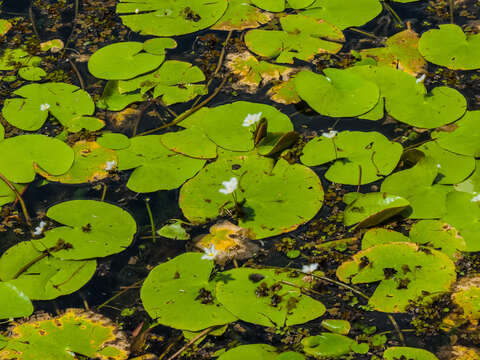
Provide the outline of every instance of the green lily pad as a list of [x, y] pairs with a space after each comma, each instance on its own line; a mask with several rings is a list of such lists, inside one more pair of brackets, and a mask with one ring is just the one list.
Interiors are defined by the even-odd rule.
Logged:
[[4, 252], [0, 260], [0, 279], [13, 285], [23, 292], [27, 296], [32, 300], [47, 300], [75, 292], [88, 282], [93, 275], [96, 269], [96, 260], [76, 261], [62, 260], [54, 256], [50, 256], [35, 249], [30, 241], [25, 241], [13, 246]]
[[0, 302], [1, 306], [0, 315], [0, 319], [7, 319], [21, 317], [27, 317], [33, 313], [33, 307], [32, 303], [28, 297], [22, 291], [12, 284], [8, 282], [0, 282]]
[[130, 28], [133, 32], [138, 32], [143, 35], [170, 36], [181, 35], [195, 32], [204, 29], [213, 25], [220, 19], [227, 9], [228, 4], [228, 0], [121, 0], [117, 6], [116, 11], [120, 16], [124, 25]]
[[164, 146], [172, 151], [194, 158], [205, 159], [212, 159], [217, 157], [217, 145], [213, 142], [212, 142], [201, 128], [197, 126], [191, 126], [191, 127], [181, 131], [175, 132], [170, 132], [162, 135], [161, 141]]
[[189, 128], [195, 125], [203, 129], [208, 138], [220, 147], [233, 151], [248, 151], [254, 149], [254, 144], [253, 131], [255, 126], [255, 122], [250, 123], [248, 119], [252, 117], [258, 119], [257, 123], [261, 118], [265, 118], [268, 123], [268, 132], [286, 132], [293, 131], [293, 125], [288, 117], [272, 106], [264, 104], [242, 101], [231, 103], [212, 108], [204, 108], [194, 114], [181, 123], [181, 126]]
[[384, 352], [383, 357], [386, 360], [394, 360], [403, 358], [407, 358], [410, 360], [439, 360], [435, 355], [428, 351], [423, 349], [408, 347], [390, 347]]
[[188, 179], [194, 176], [205, 164], [205, 160], [191, 158], [169, 150], [162, 144], [161, 135], [144, 136], [131, 138], [129, 147], [117, 151], [119, 171], [131, 169], [135, 169], [131, 175], [127, 183], [127, 187], [133, 191], [145, 193], [161, 190], [171, 190], [179, 187]]
[[464, 251], [473, 252], [480, 251], [480, 196], [464, 192], [457, 192], [455, 191], [450, 193], [446, 197], [446, 211], [441, 220], [447, 223], [455, 228], [463, 238], [466, 244]]
[[273, 18], [272, 14], [261, 11], [259, 9], [252, 5], [252, 0], [229, 0], [227, 10], [215, 25], [214, 25], [209, 29], [227, 31], [236, 30], [238, 31], [250, 28], [255, 28], [268, 22]]
[[95, 105], [89, 94], [76, 86], [64, 83], [44, 83], [40, 84], [27, 84], [12, 93], [21, 97], [6, 99], [2, 111], [2, 115], [10, 124], [23, 130], [32, 131], [36, 131], [44, 124], [49, 114], [56, 118], [61, 124], [68, 128], [73, 122], [73, 125], [79, 116], [88, 115], [92, 115], [95, 109]]
[[409, 242], [410, 240], [408, 237], [399, 232], [382, 228], [374, 228], [368, 230], [364, 235], [362, 239], [362, 244], [361, 248], [364, 250], [372, 247], [376, 245], [385, 244], [395, 242]]
[[130, 80], [120, 81], [118, 89], [121, 94], [135, 91], [139, 89], [141, 94], [144, 94], [153, 88], [153, 98], [161, 97], [164, 104], [171, 105], [176, 103], [189, 101], [199, 95], [207, 94], [206, 84], [194, 84], [205, 80], [204, 74], [198, 67], [186, 62], [171, 60], [164, 63], [159, 69], [146, 75], [140, 76]]
[[55, 175], [60, 175], [68, 171], [73, 164], [74, 156], [73, 150], [67, 145], [59, 140], [42, 135], [32, 134], [13, 137], [0, 141], [0, 172], [9, 180], [16, 183], [28, 183], [34, 180], [35, 176], [34, 163], [50, 174]]
[[40, 64], [41, 58], [37, 56], [33, 56], [21, 48], [13, 49], [6, 48], [8, 49], [3, 50], [2, 54], [0, 57], [0, 71], [7, 70], [12, 70], [19, 69], [22, 67], [36, 66]]
[[353, 201], [345, 208], [343, 221], [346, 226], [350, 226], [355, 224], [359, 227], [370, 227], [381, 223], [387, 219], [402, 212], [404, 210], [409, 206], [409, 201], [401, 197], [384, 192], [374, 192], [372, 193], [362, 194], [362, 196]]
[[449, 291], [451, 285], [455, 280], [456, 276], [454, 264], [446, 254], [435, 250], [421, 248], [417, 244], [401, 242], [377, 245], [353, 255], [353, 260], [345, 262], [337, 269], [337, 277], [342, 281], [354, 284], [376, 282], [381, 281], [369, 301], [369, 305], [382, 312], [403, 312], [411, 300], [421, 296], [426, 297], [431, 294]]
[[4, 35], [11, 29], [12, 25], [8, 20], [4, 19], [0, 19], [0, 36], [2, 36]]
[[143, 45], [143, 48], [147, 53], [155, 55], [159, 55], [164, 56], [167, 48], [172, 49], [177, 47], [177, 43], [174, 39], [170, 38], [151, 38], [153, 39], [146, 40]]
[[298, 133], [294, 131], [284, 133], [269, 133], [261, 140], [257, 146], [259, 154], [265, 156], [271, 156], [285, 149], [289, 148], [292, 144], [296, 142], [299, 137]]
[[325, 76], [308, 71], [303, 71], [296, 75], [295, 81], [296, 89], [300, 98], [306, 101], [308, 105], [320, 114], [333, 117], [351, 117], [363, 114], [372, 109], [378, 102], [380, 93], [376, 84], [350, 71], [331, 68], [323, 69]]
[[349, 27], [356, 26], [362, 26], [380, 14], [382, 10], [382, 6], [378, 0], [315, 0], [309, 7], [309, 8], [301, 13], [304, 15], [323, 20], [335, 25], [342, 30]]
[[466, 35], [460, 26], [453, 24], [441, 24], [438, 29], [431, 29], [422, 34], [419, 43], [419, 50], [426, 60], [435, 64], [458, 70], [471, 70], [480, 68], [480, 62], [479, 58], [480, 50], [480, 35], [476, 34], [472, 35]]
[[358, 346], [358, 342], [340, 334], [328, 333], [324, 332], [319, 335], [312, 336], [302, 339], [303, 350], [306, 354], [314, 357], [318, 359], [331, 358], [337, 358], [355, 351], [356, 346]]
[[321, 322], [321, 326], [330, 331], [337, 334], [346, 335], [348, 334], [351, 328], [350, 322], [346, 320], [332, 319], [326, 319]]
[[411, 211], [410, 218], [415, 219], [432, 219], [439, 218], [446, 213], [446, 207], [445, 203], [447, 194], [454, 189], [451, 186], [434, 184], [439, 169], [436, 162], [432, 158], [426, 157], [419, 161], [416, 165], [409, 169], [400, 171], [389, 176], [384, 180], [381, 186], [382, 191], [401, 196], [410, 202]]
[[109, 149], [116, 150], [124, 149], [129, 147], [130, 145], [130, 139], [125, 135], [121, 133], [113, 133], [105, 132], [107, 133], [103, 133], [101, 137], [97, 138], [97, 142], [102, 146]]
[[146, 52], [142, 52], [144, 49], [144, 44], [140, 42], [120, 42], [105, 46], [93, 53], [88, 62], [88, 69], [92, 75], [98, 78], [110, 80], [117, 80], [130, 79], [134, 77], [148, 72], [157, 68], [164, 60], [164, 54], [160, 55], [154, 55]]
[[474, 195], [477, 195], [480, 191], [480, 160], [475, 160], [475, 169], [473, 173], [464, 181], [460, 183], [459, 183], [454, 186], [457, 191], [461, 191], [470, 193]]
[[190, 236], [185, 229], [183, 225], [188, 223], [177, 219], [172, 219], [172, 222], [161, 227], [157, 232], [157, 234], [163, 237], [175, 240], [189, 240]]
[[239, 219], [239, 226], [243, 228], [251, 228], [258, 239], [276, 235], [293, 230], [310, 220], [319, 210], [323, 201], [323, 191], [319, 179], [315, 173], [307, 167], [298, 164], [290, 165], [281, 158], [274, 167], [273, 160], [250, 153], [219, 153], [219, 159], [213, 163], [209, 164], [181, 188], [179, 204], [186, 218], [195, 223], [204, 223], [217, 217], [223, 209], [234, 207], [232, 196], [220, 192], [222, 181], [227, 181], [233, 177], [237, 179], [239, 191], [235, 192], [238, 201], [242, 206], [242, 213]]
[[31, 241], [36, 249], [43, 251], [56, 245], [59, 238], [72, 246], [60, 251], [52, 252], [51, 255], [64, 259], [75, 260], [80, 260], [99, 257], [103, 257], [120, 252], [130, 245], [137, 229], [135, 221], [129, 213], [117, 206], [105, 202], [92, 200], [73, 200], [57, 204], [49, 208], [46, 215], [57, 222], [65, 225], [44, 232], [45, 238]]
[[121, 111], [129, 105], [136, 102], [141, 102], [144, 100], [144, 96], [139, 93], [134, 93], [128, 94], [120, 93], [119, 88], [119, 81], [113, 80], [115, 81], [108, 81], [101, 96], [97, 102], [97, 106], [101, 109], [107, 109], [111, 111]]
[[238, 319], [232, 314], [217, 300], [214, 282], [208, 282], [214, 266], [213, 262], [202, 258], [202, 253], [184, 253], [165, 263], [156, 266], [149, 274], [143, 284], [141, 291], [142, 303], [149, 315], [159, 323], [170, 327], [192, 331], [198, 331], [211, 326], [227, 324]]
[[5, 130], [3, 125], [1, 123], [0, 126], [0, 141], [4, 139], [5, 134]]
[[281, 327], [304, 323], [314, 319], [324, 314], [326, 309], [322, 303], [307, 296], [298, 288], [307, 285], [302, 279], [303, 275], [297, 274], [297, 277], [293, 277], [291, 272], [281, 272], [281, 269], [260, 269], [239, 268], [220, 273], [217, 277], [217, 298], [227, 309], [241, 320], [269, 327]]
[[283, 12], [286, 8], [301, 9], [305, 8], [312, 4], [314, 0], [252, 0], [253, 4], [258, 7], [265, 10], [273, 12]]
[[313, 139], [304, 147], [301, 159], [302, 163], [309, 166], [315, 166], [334, 161], [324, 176], [332, 182], [355, 185], [362, 184], [367, 184], [378, 180], [391, 173], [397, 165], [402, 153], [403, 149], [399, 143], [391, 142], [383, 135], [377, 132], [344, 131], [332, 137], [328, 136], [320, 136]]
[[[15, 193], [5, 182], [1, 181], [0, 184], [0, 206], [2, 206], [8, 203], [10, 203], [16, 200], [16, 195]], [[24, 185], [20, 184], [13, 184], [17, 190], [17, 191], [21, 193], [24, 187]]]
[[39, 81], [48, 74], [41, 68], [33, 66], [29, 66], [27, 67], [23, 67], [19, 69], [18, 74], [22, 79], [30, 81]]
[[311, 60], [316, 55], [322, 53], [337, 53], [342, 47], [341, 42], [346, 41], [340, 29], [322, 20], [318, 20], [302, 15], [288, 15], [279, 19], [283, 30], [250, 30], [245, 36], [245, 42], [250, 51], [267, 58], [272, 59], [279, 63], [293, 63], [294, 58], [307, 61]]
[[217, 360], [242, 360], [246, 359], [257, 360], [276, 360], [278, 353], [276, 348], [270, 345], [264, 344], [251, 344], [247, 345], [241, 345], [231, 349], [222, 354]]
[[83, 140], [74, 144], [72, 148], [74, 152], [74, 161], [71, 168], [65, 173], [61, 175], [52, 175], [35, 165], [36, 172], [50, 181], [68, 184], [74, 184], [89, 183], [98, 181], [108, 177], [110, 171], [115, 169], [118, 161], [114, 151], [101, 146], [96, 142], [88, 142]]
[[38, 317], [34, 317], [22, 323], [15, 323], [10, 329], [11, 335], [7, 338], [8, 342], [0, 352], [0, 357], [4, 359], [19, 360], [36, 360], [40, 353], [43, 359], [67, 360], [76, 359], [77, 355], [93, 359], [127, 360], [129, 353], [129, 346], [125, 334], [119, 331], [116, 325], [110, 320], [98, 314], [77, 309], [69, 309], [61, 315], [54, 317], [50, 317], [44, 314]]
[[459, 154], [477, 157], [480, 157], [480, 134], [479, 130], [480, 122], [480, 111], [468, 111], [461, 119], [454, 123], [448, 131], [441, 131], [441, 129], [432, 133], [432, 138], [436, 140], [437, 144], [441, 147], [452, 152]]

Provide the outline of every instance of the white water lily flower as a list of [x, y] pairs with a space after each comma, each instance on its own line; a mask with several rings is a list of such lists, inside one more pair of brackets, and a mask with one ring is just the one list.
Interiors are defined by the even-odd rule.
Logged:
[[309, 274], [315, 271], [318, 267], [318, 263], [312, 263], [314, 264], [304, 265], [303, 266], [301, 272]]
[[107, 161], [105, 166], [105, 170], [109, 171], [113, 169], [116, 165], [116, 161], [114, 160], [110, 161]]
[[36, 228], [35, 226], [34, 232], [33, 234], [37, 236], [42, 234], [45, 227], [47, 223], [43, 221], [42, 220]]
[[328, 138], [334, 138], [337, 134], [338, 132], [334, 130], [332, 130], [327, 133], [322, 133], [322, 136]]
[[49, 109], [50, 108], [50, 104], [46, 103], [40, 105], [40, 109], [41, 111], [45, 111]]
[[232, 177], [229, 181], [225, 181], [221, 184], [225, 187], [218, 190], [222, 193], [224, 194], [228, 194], [232, 193], [237, 189], [238, 185], [238, 181], [236, 177]]
[[416, 80], [416, 82], [417, 84], [424, 81], [424, 80], [426, 76], [424, 73], [421, 77]]
[[262, 112], [258, 112], [260, 113], [252, 114], [248, 114], [245, 118], [243, 122], [242, 126], [247, 127], [248, 127], [254, 124], [260, 120], [261, 118]]
[[211, 244], [210, 247], [206, 248], [204, 248], [204, 254], [201, 259], [213, 260], [218, 253], [218, 251], [215, 247], [214, 244]]
[[471, 199], [471, 202], [475, 202], [480, 201], [480, 194], [476, 195]]

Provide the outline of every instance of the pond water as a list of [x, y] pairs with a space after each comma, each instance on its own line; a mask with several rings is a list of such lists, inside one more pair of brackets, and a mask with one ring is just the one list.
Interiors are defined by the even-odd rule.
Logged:
[[0, 270], [0, 359], [332, 359], [480, 359], [480, 341], [477, 325], [480, 318], [480, 238], [479, 113], [480, 66], [479, 3], [471, 0], [391, 1], [369, 0], [128, 0], [6, 0], [0, 1]]

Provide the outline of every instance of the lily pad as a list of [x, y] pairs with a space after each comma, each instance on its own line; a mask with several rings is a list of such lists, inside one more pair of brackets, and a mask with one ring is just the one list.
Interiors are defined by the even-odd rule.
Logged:
[[[14, 191], [3, 181], [0, 181], [0, 206], [2, 206], [8, 203], [10, 203], [16, 200], [16, 195]], [[18, 184], [11, 184], [14, 185], [17, 190], [17, 191], [21, 193], [23, 188], [24, 188], [24, 185]]]
[[213, 25], [220, 19], [227, 9], [228, 4], [228, 0], [121, 0], [117, 6], [116, 11], [120, 16], [124, 25], [130, 28], [133, 32], [138, 32], [143, 35], [170, 36], [181, 35], [195, 32], [204, 29]]
[[208, 282], [214, 266], [213, 262], [202, 259], [202, 253], [184, 253], [165, 263], [156, 266], [149, 274], [143, 284], [141, 291], [141, 297], [143, 305], [150, 316], [161, 324], [175, 328], [192, 331], [198, 331], [211, 326], [227, 324], [238, 319], [233, 315], [217, 300], [214, 282]]
[[11, 29], [12, 25], [8, 20], [4, 19], [0, 19], [0, 36], [2, 36], [4, 35]]
[[[354, 340], [340, 334], [328, 333], [324, 332], [319, 335], [311, 336], [302, 339], [303, 350], [306, 354], [314, 357], [318, 359], [331, 358], [337, 358], [346, 355], [355, 351], [359, 344]], [[368, 352], [368, 345], [367, 350]]]
[[174, 39], [170, 38], [153, 38], [145, 41], [143, 45], [143, 49], [148, 53], [155, 55], [159, 55], [164, 56], [167, 48], [172, 49], [177, 47], [177, 43]]
[[321, 326], [330, 331], [337, 334], [346, 335], [348, 334], [351, 328], [350, 322], [346, 320], [334, 319], [326, 319], [321, 322]]
[[33, 307], [32, 303], [28, 297], [22, 291], [12, 284], [8, 282], [0, 282], [0, 300], [1, 306], [0, 315], [0, 319], [8, 319], [20, 317], [27, 317], [33, 313]]
[[258, 7], [265, 10], [273, 12], [283, 12], [286, 8], [301, 9], [305, 8], [312, 4], [314, 0], [252, 0], [253, 4]]
[[95, 109], [95, 105], [89, 94], [76, 86], [64, 83], [44, 83], [40, 84], [27, 84], [12, 93], [20, 97], [5, 100], [4, 106], [2, 110], [3, 116], [10, 124], [23, 130], [34, 131], [38, 130], [44, 123], [47, 119], [49, 113], [67, 128], [76, 121], [78, 117], [92, 115]]
[[438, 251], [429, 249], [425, 250], [417, 245], [412, 243], [401, 242], [377, 245], [368, 249], [361, 251], [353, 256], [353, 260], [345, 262], [337, 269], [337, 277], [342, 281], [354, 284], [376, 282], [380, 281], [374, 293], [369, 300], [369, 305], [382, 312], [404, 312], [410, 301], [420, 296], [425, 297], [431, 294], [449, 291], [451, 285], [455, 280], [456, 276], [454, 264], [446, 254]]
[[14, 324], [10, 329], [11, 336], [7, 337], [8, 343], [0, 352], [1, 359], [32, 360], [38, 359], [38, 354], [42, 354], [43, 359], [67, 360], [74, 359], [77, 355], [104, 360], [127, 360], [129, 353], [129, 346], [125, 334], [119, 331], [116, 325], [110, 320], [99, 314], [78, 309], [67, 309], [64, 314], [54, 317], [46, 315], [32, 318], [24, 322]]
[[401, 156], [403, 149], [399, 143], [389, 141], [385, 136], [377, 132], [344, 131], [332, 137], [320, 136], [313, 139], [304, 147], [301, 159], [302, 163], [309, 166], [315, 166], [334, 161], [324, 176], [332, 182], [355, 185], [362, 184], [367, 184], [383, 178], [394, 170]]
[[253, 135], [254, 123], [250, 125], [247, 120], [251, 117], [264, 118], [268, 121], [268, 132], [286, 132], [293, 131], [293, 125], [288, 117], [272, 106], [264, 104], [242, 101], [231, 103], [212, 108], [204, 108], [194, 114], [181, 123], [181, 126], [189, 128], [195, 125], [203, 129], [209, 139], [222, 148], [233, 151], [248, 151], [254, 149], [254, 140]]
[[241, 320], [269, 327], [281, 327], [304, 323], [314, 319], [324, 314], [326, 309], [322, 303], [304, 294], [298, 287], [306, 286], [299, 273], [295, 278], [290, 271], [283, 272], [279, 269], [260, 269], [239, 268], [220, 273], [217, 277], [217, 298], [227, 309]]
[[9, 180], [16, 183], [28, 183], [34, 180], [35, 176], [35, 170], [34, 163], [50, 174], [55, 175], [60, 175], [68, 171], [72, 165], [74, 158], [74, 151], [67, 145], [59, 140], [42, 135], [33, 134], [31, 135], [22, 135], [13, 137], [0, 141], [0, 172]]
[[[35, 249], [30, 241], [25, 241], [13, 246], [4, 252], [0, 260], [0, 279], [13, 285], [23, 292], [27, 296], [32, 300], [47, 300], [75, 292], [88, 282], [95, 272], [97, 264], [95, 260], [78, 261], [62, 260], [54, 256], [48, 256], [48, 252], [43, 253]], [[54, 249], [49, 249], [52, 253]]]
[[72, 148], [74, 152], [74, 161], [71, 168], [65, 173], [61, 175], [52, 175], [35, 165], [36, 172], [48, 180], [68, 184], [76, 184], [96, 182], [109, 176], [109, 171], [115, 169], [118, 161], [114, 151], [101, 146], [96, 142], [90, 142], [82, 140], [75, 143]]
[[32, 66], [27, 66], [29, 67], [23, 67], [19, 69], [18, 74], [22, 79], [30, 81], [39, 81], [48, 74], [41, 68]]
[[227, 351], [218, 358], [218, 360], [241, 360], [245, 359], [258, 360], [276, 360], [278, 354], [276, 348], [270, 345], [264, 344], [251, 344], [245, 345], [238, 346]]
[[459, 280], [455, 286], [455, 289], [451, 297], [453, 302], [460, 310], [461, 314], [460, 317], [469, 321], [474, 325], [480, 318], [480, 279], [477, 275], [472, 277], [466, 277]]
[[441, 24], [438, 29], [431, 29], [422, 34], [419, 43], [419, 50], [426, 60], [435, 64], [458, 70], [471, 70], [480, 68], [480, 60], [478, 55], [480, 54], [480, 35], [476, 34], [472, 35], [466, 35], [460, 26], [453, 24]]
[[118, 150], [128, 148], [130, 145], [130, 139], [125, 135], [121, 133], [114, 133], [104, 132], [101, 137], [97, 138], [97, 143], [103, 147], [106, 148], [114, 150]]
[[409, 201], [399, 196], [383, 192], [372, 192], [374, 193], [361, 194], [363, 195], [350, 203], [345, 209], [343, 222], [347, 227], [355, 224], [359, 227], [368, 227], [377, 225], [389, 218], [400, 213], [409, 206]]
[[142, 52], [144, 49], [144, 44], [140, 42], [120, 42], [105, 46], [93, 53], [88, 62], [88, 69], [92, 75], [98, 78], [110, 80], [117, 80], [130, 79], [134, 77], [148, 72], [155, 69], [160, 66], [164, 59], [164, 54], [160, 55], [154, 55], [146, 52]]
[[255, 28], [268, 22], [273, 18], [273, 15], [267, 12], [260, 11], [259, 9], [252, 5], [252, 0], [228, 0], [228, 7], [226, 11], [216, 24], [209, 28], [213, 30], [222, 30], [227, 31], [236, 30], [238, 31], [250, 28]]
[[21, 67], [35, 66], [39, 65], [41, 61], [41, 58], [37, 56], [31, 56], [28, 52], [21, 48], [13, 49], [8, 48], [3, 51], [0, 57], [0, 70], [13, 70], [23, 68]]
[[190, 236], [185, 229], [183, 225], [188, 223], [177, 219], [172, 219], [172, 222], [161, 227], [157, 232], [157, 234], [163, 237], [175, 240], [189, 240]]
[[51, 255], [64, 259], [79, 260], [106, 256], [123, 251], [132, 241], [137, 228], [134, 220], [131, 215], [120, 207], [102, 201], [88, 200], [73, 200], [57, 204], [49, 208], [46, 215], [57, 222], [65, 225], [44, 232], [45, 238], [31, 241], [38, 250], [42, 251], [55, 246], [60, 238], [72, 246], [52, 253]]
[[376, 245], [385, 244], [395, 242], [409, 242], [410, 240], [408, 237], [399, 232], [382, 228], [374, 228], [368, 230], [364, 235], [362, 239], [362, 250], [370, 248]]
[[403, 357], [413, 360], [439, 360], [435, 355], [428, 351], [423, 349], [408, 347], [390, 347], [384, 352], [383, 357], [386, 360], [394, 360], [399, 359]]
[[107, 109], [111, 111], [121, 111], [129, 105], [136, 102], [141, 102], [145, 99], [143, 95], [139, 93], [130, 93], [128, 94], [120, 93], [119, 88], [119, 81], [108, 81], [101, 96], [97, 102], [97, 107], [103, 109]]
[[219, 215], [222, 210], [234, 207], [232, 197], [220, 192], [221, 183], [233, 177], [237, 178], [240, 191], [235, 192], [238, 202], [242, 204], [239, 225], [243, 228], [251, 228], [257, 239], [263, 238], [294, 230], [302, 224], [310, 220], [319, 210], [323, 201], [323, 191], [319, 179], [315, 173], [307, 167], [298, 164], [290, 165], [282, 158], [273, 167], [273, 160], [250, 153], [221, 153], [217, 161], [208, 165], [194, 178], [190, 180], [181, 188], [179, 204], [186, 218], [195, 223], [203, 223], [215, 218]]
[[161, 190], [171, 190], [179, 187], [188, 179], [194, 176], [205, 164], [205, 160], [191, 158], [169, 150], [162, 144], [161, 135], [144, 136], [131, 138], [129, 148], [118, 150], [117, 155], [119, 160], [118, 167], [119, 171], [131, 169], [135, 169], [131, 175], [127, 183], [127, 187], [133, 191], [145, 193]]
[[160, 97], [165, 105], [171, 105], [176, 103], [188, 101], [199, 95], [207, 94], [206, 84], [194, 84], [205, 80], [204, 74], [198, 67], [186, 62], [171, 60], [164, 63], [159, 69], [146, 75], [140, 76], [130, 80], [120, 81], [118, 89], [121, 94], [139, 90], [142, 95], [152, 89], [154, 98]]
[[250, 51], [267, 58], [272, 59], [279, 63], [293, 63], [295, 57], [300, 60], [310, 61], [315, 55], [322, 53], [337, 53], [342, 47], [341, 42], [346, 41], [340, 29], [322, 20], [318, 20], [302, 15], [288, 15], [279, 19], [283, 30], [250, 30], [245, 36], [245, 42]]
[[325, 76], [308, 71], [303, 71], [296, 75], [295, 80], [296, 90], [300, 98], [306, 101], [308, 105], [320, 114], [333, 117], [351, 117], [363, 114], [370, 110], [376, 105], [379, 100], [379, 89], [376, 84], [350, 71], [331, 68], [323, 69]]
[[201, 128], [197, 126], [191, 126], [191, 127], [181, 131], [175, 132], [170, 132], [162, 135], [161, 141], [164, 146], [172, 151], [195, 158], [204, 159], [212, 159], [217, 157], [217, 145], [213, 142], [212, 142]]
[[295, 82], [295, 76], [292, 76], [290, 79], [279, 84], [273, 86], [267, 93], [273, 101], [287, 105], [299, 103], [301, 100], [297, 92]]

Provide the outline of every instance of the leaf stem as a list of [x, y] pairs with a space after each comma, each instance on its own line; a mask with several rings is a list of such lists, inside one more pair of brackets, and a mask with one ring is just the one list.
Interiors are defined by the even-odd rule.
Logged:
[[151, 209], [149, 204], [150, 198], [147, 197], [145, 200], [145, 203], [151, 227], [152, 238], [154, 243], [156, 242], [156, 232], [155, 225]]
[[29, 215], [24, 201], [20, 194], [16, 188], [4, 175], [0, 173], [0, 179], [15, 193], [16, 197], [16, 198], [19, 202], [21, 206], [25, 219], [26, 222], [29, 227], [33, 227], [32, 226], [31, 220]]

